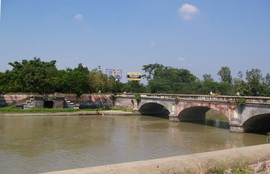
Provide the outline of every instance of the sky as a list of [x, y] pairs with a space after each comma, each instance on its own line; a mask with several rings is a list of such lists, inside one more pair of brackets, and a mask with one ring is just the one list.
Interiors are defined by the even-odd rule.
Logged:
[[0, 0], [0, 19], [0, 72], [2, 72], [12, 68], [7, 63], [37, 57], [44, 61], [56, 60], [57, 69], [75, 68], [80, 62], [91, 70], [100, 66], [105, 73], [107, 69], [122, 69], [123, 81], [125, 81], [125, 72], [142, 72], [143, 65], [158, 63], [175, 68], [182, 68], [187, 69], [198, 78], [202, 79], [202, 74], [210, 74], [218, 81], [217, 73], [223, 65], [231, 69], [233, 77], [237, 77], [239, 71], [245, 72], [254, 68], [261, 69], [263, 76], [270, 72], [270, 0], [154, 0], [22, 0]]

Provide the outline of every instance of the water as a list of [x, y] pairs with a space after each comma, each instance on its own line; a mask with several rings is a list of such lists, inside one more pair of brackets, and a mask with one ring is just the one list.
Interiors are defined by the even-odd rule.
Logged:
[[166, 119], [144, 116], [86, 116], [58, 117], [54, 116], [38, 117], [0, 117], [0, 173], [10, 174], [25, 173], [36, 173], [100, 165], [132, 161], [174, 156], [216, 150], [260, 144], [266, 143], [266, 136], [255, 134], [246, 134], [229, 133], [228, 129], [219, 128], [203, 125], [180, 122], [170, 122]]

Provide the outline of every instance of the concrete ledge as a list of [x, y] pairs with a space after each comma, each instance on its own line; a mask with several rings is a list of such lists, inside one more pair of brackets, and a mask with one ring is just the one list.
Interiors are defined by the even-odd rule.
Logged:
[[197, 173], [203, 174], [204, 173], [223, 173], [222, 171], [239, 167], [244, 167], [249, 166], [250, 170], [255, 173], [262, 171], [270, 171], [270, 144], [260, 145], [247, 147], [237, 148], [217, 151], [194, 154], [150, 160], [132, 162], [100, 166], [85, 168], [50, 172], [45, 174], [128, 174], [159, 174], [163, 173], [170, 174]]

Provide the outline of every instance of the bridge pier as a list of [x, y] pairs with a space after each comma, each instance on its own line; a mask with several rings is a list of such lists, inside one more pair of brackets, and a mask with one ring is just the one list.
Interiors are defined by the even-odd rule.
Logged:
[[169, 115], [169, 121], [178, 122], [180, 121], [178, 115], [176, 115], [175, 106], [175, 104], [172, 104], [171, 109], [171, 111]]
[[241, 108], [242, 110], [242, 108], [238, 106], [237, 106], [235, 111], [234, 109], [231, 113], [230, 118], [231, 119], [230, 122], [230, 132], [237, 133], [243, 133], [244, 131], [244, 129], [241, 123], [242, 112]]
[[179, 116], [173, 116], [169, 115], [169, 121], [178, 122], [180, 121], [178, 117]]
[[230, 132], [237, 133], [243, 133], [244, 131], [243, 127], [241, 126], [235, 126], [231, 125], [230, 128]]

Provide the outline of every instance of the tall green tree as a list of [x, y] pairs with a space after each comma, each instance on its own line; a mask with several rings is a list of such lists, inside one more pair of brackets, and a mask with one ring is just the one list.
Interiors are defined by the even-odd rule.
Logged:
[[150, 65], [145, 65], [143, 66], [143, 70], [147, 72], [149, 79], [148, 83], [148, 87], [150, 92], [165, 93], [188, 93], [188, 92], [190, 88], [187, 88], [187, 85], [196, 82], [197, 78], [187, 70], [185, 69], [179, 69], [165, 66], [157, 64], [148, 64]]
[[156, 70], [159, 69], [163, 69], [164, 67], [163, 65], [155, 63], [156, 64], [152, 64], [144, 65], [143, 66], [142, 70], [146, 72], [145, 73], [143, 76], [144, 77], [148, 80], [150, 80], [154, 78]]
[[18, 91], [20, 87], [22, 92], [28, 92], [49, 93], [54, 91], [55, 80], [54, 82], [54, 80], [57, 75], [56, 61], [54, 60], [47, 62], [41, 61], [40, 58], [35, 58], [31, 60], [22, 60], [22, 62], [10, 62], [9, 64], [13, 69], [8, 73], [7, 73], [13, 80], [12, 84], [15, 84], [18, 89]]
[[102, 92], [103, 92], [103, 93], [108, 91], [108, 79], [107, 75], [103, 73], [100, 66], [99, 67], [94, 69], [89, 72], [90, 84], [90, 86], [91, 92], [95, 93]]
[[123, 86], [123, 91], [125, 92], [138, 93], [142, 93], [146, 92], [146, 90], [145, 86], [141, 83], [139, 82], [141, 81], [129, 81], [124, 85]]
[[246, 73], [246, 77], [247, 83], [250, 89], [250, 94], [256, 96], [262, 95], [262, 80], [263, 82], [262, 74], [260, 69], [250, 69], [252, 70], [247, 70]]
[[214, 80], [211, 75], [212, 74], [203, 74], [203, 81], [214, 81]]
[[230, 68], [226, 66], [225, 66], [221, 67], [221, 68], [218, 72], [218, 74], [220, 77], [221, 82], [229, 83], [230, 84], [232, 83], [232, 79], [231, 72]]
[[270, 74], [268, 73], [267, 72], [265, 79], [265, 84], [270, 85]]
[[69, 68], [63, 71], [59, 72], [60, 82], [61, 85], [60, 86], [61, 91], [67, 93], [74, 93], [79, 97], [84, 93], [85, 93], [89, 92], [90, 88], [89, 87], [89, 78], [86, 69], [81, 69], [80, 64], [78, 67], [73, 69]]

